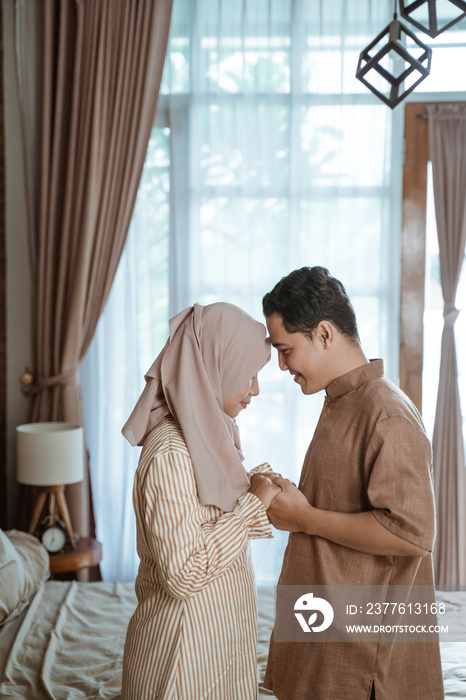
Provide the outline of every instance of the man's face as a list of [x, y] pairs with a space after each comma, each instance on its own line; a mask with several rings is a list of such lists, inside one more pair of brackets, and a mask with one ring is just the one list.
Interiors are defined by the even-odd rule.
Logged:
[[326, 388], [330, 380], [328, 361], [328, 354], [325, 348], [325, 340], [319, 333], [319, 327], [315, 330], [313, 340], [311, 340], [301, 332], [290, 333], [285, 329], [281, 315], [274, 314], [266, 318], [266, 322], [272, 345], [277, 349], [280, 369], [284, 371], [288, 370], [293, 377], [295, 382], [299, 384], [303, 393], [307, 395], [316, 393], [321, 390]]

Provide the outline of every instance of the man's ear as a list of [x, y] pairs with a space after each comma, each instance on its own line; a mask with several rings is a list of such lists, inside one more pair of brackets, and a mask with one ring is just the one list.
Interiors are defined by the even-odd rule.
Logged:
[[315, 337], [323, 346], [326, 350], [333, 342], [335, 337], [335, 329], [333, 325], [329, 322], [324, 320], [319, 323], [315, 331]]

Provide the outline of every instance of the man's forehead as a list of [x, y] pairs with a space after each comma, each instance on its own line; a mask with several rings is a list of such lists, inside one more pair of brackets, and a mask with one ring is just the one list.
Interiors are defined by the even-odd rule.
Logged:
[[291, 339], [292, 334], [287, 331], [284, 326], [282, 317], [276, 313], [266, 318], [267, 326], [271, 343], [276, 348], [280, 348], [281, 346], [288, 345]]

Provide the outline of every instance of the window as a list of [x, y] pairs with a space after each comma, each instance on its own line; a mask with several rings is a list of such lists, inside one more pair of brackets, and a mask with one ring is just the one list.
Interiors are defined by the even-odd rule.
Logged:
[[[131, 495], [132, 479], [139, 451], [126, 445], [119, 432], [143, 387], [143, 375], [165, 343], [169, 317], [194, 302], [230, 301], [261, 320], [261, 298], [284, 275], [298, 266], [322, 264], [343, 281], [355, 306], [362, 343], [369, 357], [385, 357], [387, 374], [397, 382], [399, 242], [391, 167], [392, 113], [354, 78], [358, 53], [391, 18], [391, 3], [368, 0], [340, 0], [330, 3], [299, 3], [288, 0], [260, 0], [250, 3], [175, 0], [159, 110], [127, 245], [108, 304], [82, 372], [98, 533], [106, 552], [102, 567], [106, 580], [134, 578], [137, 567]], [[275, 355], [260, 376], [261, 394], [239, 419], [247, 467], [269, 460], [275, 470], [296, 481], [322, 405], [323, 396], [307, 397], [278, 369]], [[276, 582], [288, 533], [278, 533], [272, 542], [256, 544], [254, 551], [259, 582]]]

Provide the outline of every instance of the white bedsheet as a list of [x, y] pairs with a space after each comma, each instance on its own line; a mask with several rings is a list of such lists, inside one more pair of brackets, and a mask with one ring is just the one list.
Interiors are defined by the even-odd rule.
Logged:
[[449, 626], [450, 630], [456, 633], [456, 639], [465, 641], [449, 642], [441, 642], [440, 646], [445, 693], [445, 698], [466, 698], [466, 591], [455, 591], [451, 592], [437, 591], [436, 598], [438, 603], [445, 601], [447, 611], [446, 615], [438, 616], [439, 623]]
[[25, 614], [20, 619], [22, 624], [16, 624], [16, 634], [8, 654], [2, 652], [0, 698], [18, 698], [30, 700], [52, 700], [92, 698], [107, 699], [119, 697], [123, 646], [128, 621], [136, 603], [133, 584], [118, 584], [59, 582], [51, 581], [42, 585]]
[[[133, 584], [87, 583], [49, 581], [42, 585], [30, 606], [20, 617], [7, 624], [0, 632], [0, 698], [28, 700], [80, 700], [84, 698], [116, 700], [120, 697], [122, 653], [127, 623], [136, 603]], [[441, 644], [446, 698], [466, 698], [466, 641]], [[274, 618], [274, 587], [259, 587], [259, 680], [263, 678], [267, 657], [267, 649]], [[448, 623], [458, 625], [460, 619], [464, 625], [464, 636], [466, 640], [466, 592], [441, 593], [438, 600], [454, 600], [454, 614]], [[260, 686], [260, 700], [271, 700], [275, 696]]]

